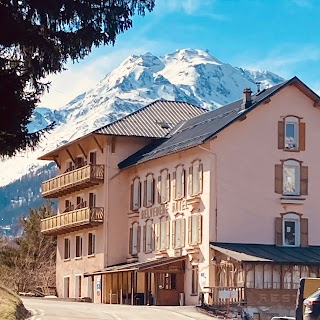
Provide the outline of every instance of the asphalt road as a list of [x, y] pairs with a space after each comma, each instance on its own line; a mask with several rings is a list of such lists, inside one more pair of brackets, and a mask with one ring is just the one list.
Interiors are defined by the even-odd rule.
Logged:
[[22, 298], [23, 302], [26, 308], [30, 310], [33, 315], [29, 320], [65, 320], [84, 319], [93, 320], [97, 319], [112, 320], [140, 320], [144, 319], [161, 320], [206, 320], [213, 318], [198, 312], [195, 307], [188, 306], [182, 307], [177, 307], [143, 306], [111, 305], [76, 302], [56, 301], [53, 299], [27, 298]]

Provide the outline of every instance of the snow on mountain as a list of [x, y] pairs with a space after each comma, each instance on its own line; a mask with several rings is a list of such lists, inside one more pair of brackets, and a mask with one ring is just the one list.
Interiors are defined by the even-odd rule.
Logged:
[[4, 186], [26, 174], [42, 167], [47, 162], [35, 160], [40, 156], [93, 130], [132, 112], [158, 99], [185, 101], [210, 109], [218, 107], [240, 98], [244, 87], [251, 87], [253, 91], [257, 91], [255, 82], [260, 81], [263, 86], [273, 85], [285, 80], [269, 71], [251, 71], [231, 66], [218, 60], [207, 52], [191, 49], [182, 49], [161, 57], [154, 56], [150, 52], [140, 56], [133, 55], [124, 60], [118, 67], [111, 72], [92, 89], [80, 95], [71, 101], [64, 107], [57, 110], [42, 108], [36, 108], [31, 122], [28, 128], [31, 132], [42, 128], [53, 121], [57, 123], [56, 127], [51, 133], [46, 135], [38, 148], [34, 151], [22, 152], [10, 159], [5, 159], [0, 162], [0, 170], [4, 173], [0, 177], [0, 186]]

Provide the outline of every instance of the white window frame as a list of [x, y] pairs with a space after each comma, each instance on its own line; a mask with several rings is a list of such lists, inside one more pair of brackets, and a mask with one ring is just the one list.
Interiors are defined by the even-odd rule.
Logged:
[[[81, 259], [83, 256], [83, 235], [81, 232], [80, 234], [76, 234], [75, 237], [75, 259]], [[80, 254], [78, 257], [77, 252], [77, 237], [81, 238], [80, 239]]]
[[[282, 223], [282, 227], [283, 245], [289, 247], [299, 247], [301, 242], [300, 235], [300, 217], [298, 214], [294, 213], [288, 213], [284, 215], [283, 216]], [[295, 242], [293, 245], [286, 243], [285, 226], [286, 222], [294, 222], [295, 224]]]
[[154, 187], [153, 185], [154, 181], [153, 174], [148, 174], [146, 177], [146, 182], [147, 180], [146, 186], [147, 184], [146, 195], [146, 205], [147, 207], [151, 207], [153, 205], [154, 193]]
[[[284, 127], [285, 125], [285, 149], [292, 150], [298, 150], [299, 148], [299, 120], [298, 118], [293, 116], [290, 116], [285, 118]], [[292, 147], [289, 145], [287, 145], [287, 125], [293, 125], [294, 127], [294, 139], [293, 143], [296, 145]]]
[[175, 194], [174, 196], [175, 200], [178, 200], [184, 197], [185, 195], [185, 171], [183, 165], [178, 165], [176, 168], [176, 173], [175, 178], [176, 176], [175, 187]]
[[[71, 258], [71, 238], [69, 235], [68, 237], [64, 237], [63, 246], [63, 254], [64, 260], [70, 260]], [[65, 245], [67, 239], [68, 241], [68, 254], [66, 258], [66, 247]]]
[[141, 197], [141, 195], [139, 191], [140, 187], [140, 179], [141, 178], [137, 177], [135, 179], [134, 177], [132, 184], [133, 182], [133, 199], [131, 200], [132, 202], [132, 209], [134, 210], [138, 210], [140, 206], [140, 202], [139, 197]]
[[[293, 160], [287, 160], [283, 162], [283, 194], [286, 195], [300, 195], [300, 169], [301, 165], [299, 161]], [[288, 180], [285, 178], [287, 178], [286, 169], [290, 169], [290, 170], [294, 169], [295, 170], [294, 177], [295, 181], [294, 182], [294, 187], [295, 191], [287, 191], [288, 187]]]
[[145, 233], [146, 240], [145, 238], [146, 244], [146, 253], [151, 253], [153, 249], [153, 221], [150, 219], [149, 218], [146, 222], [146, 235]]
[[[93, 231], [89, 231], [88, 234], [87, 240], [88, 238], [87, 254], [89, 256], [94, 256], [96, 252], [96, 233]], [[89, 239], [89, 234], [92, 234], [92, 238], [93, 240], [91, 249], [91, 253], [89, 253], [90, 244]]]
[[138, 237], [139, 221], [138, 223], [137, 221], [132, 224], [132, 255], [134, 256], [138, 254], [138, 243], [139, 245]]

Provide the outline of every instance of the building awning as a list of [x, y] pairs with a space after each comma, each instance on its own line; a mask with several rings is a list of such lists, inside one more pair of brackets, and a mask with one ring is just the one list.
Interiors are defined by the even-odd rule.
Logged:
[[276, 263], [299, 264], [320, 264], [320, 246], [296, 247], [290, 247], [262, 244], [252, 244], [230, 243], [211, 242], [210, 247], [240, 262], [265, 262]]
[[160, 258], [155, 258], [148, 260], [138, 262], [130, 263], [124, 263], [111, 266], [99, 271], [84, 273], [84, 277], [99, 275], [110, 273], [122, 272], [135, 271], [146, 271], [149, 269], [165, 265], [184, 260], [186, 259], [186, 256], [182, 256], [180, 257], [169, 257], [158, 259]]

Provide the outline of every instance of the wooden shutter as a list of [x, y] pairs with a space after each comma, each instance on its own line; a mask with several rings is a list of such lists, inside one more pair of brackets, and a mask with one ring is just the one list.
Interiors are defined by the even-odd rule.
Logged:
[[301, 218], [300, 221], [300, 228], [301, 232], [300, 239], [301, 247], [305, 247], [308, 246], [308, 219], [306, 218]]
[[284, 149], [284, 143], [285, 137], [284, 139], [285, 129], [285, 125], [284, 121], [279, 121], [278, 124], [278, 149]]
[[157, 188], [158, 194], [158, 203], [161, 204], [161, 174], [158, 178]]
[[144, 181], [144, 185], [143, 192], [144, 190], [143, 195], [143, 206], [146, 207], [147, 207], [147, 180]]
[[155, 199], [154, 193], [155, 195], [155, 179], [152, 179], [151, 192], [151, 205], [153, 205], [155, 201], [154, 197]]
[[190, 215], [188, 218], [188, 244], [190, 245], [192, 241], [192, 218]]
[[200, 163], [198, 168], [199, 174], [199, 193], [202, 193], [203, 189], [203, 165], [204, 164]]
[[305, 137], [306, 139], [305, 132], [305, 123], [300, 122], [299, 125], [299, 149], [300, 151], [304, 151], [305, 149]]
[[130, 228], [129, 239], [129, 254], [132, 255], [132, 251], [133, 239], [133, 228]]
[[181, 239], [182, 247], [186, 246], [185, 245], [185, 221], [187, 220], [183, 219], [181, 221]]
[[94, 194], [90, 192], [89, 195], [89, 206], [90, 208], [94, 206], [94, 201], [93, 197], [94, 199]]
[[169, 202], [170, 200], [170, 174], [167, 174], [166, 183], [166, 202]]
[[182, 172], [182, 176], [181, 181], [182, 181], [181, 192], [182, 193], [181, 197], [185, 197], [186, 196], [185, 181], [185, 171], [183, 168]]
[[202, 241], [202, 215], [199, 215], [198, 218], [198, 243], [200, 244]]
[[192, 185], [192, 175], [193, 167], [191, 167], [193, 166], [189, 167], [189, 171], [188, 182], [188, 192], [189, 196], [193, 194]]
[[282, 233], [282, 221], [283, 221], [281, 217], [276, 217], [275, 220], [275, 244], [278, 246], [282, 246], [283, 243], [282, 242], [283, 238]]
[[306, 166], [301, 166], [300, 169], [300, 194], [303, 195], [308, 195], [308, 167]]
[[280, 194], [284, 193], [283, 192], [283, 165], [279, 164], [276, 164], [275, 167], [275, 193]]
[[138, 187], [138, 208], [142, 207], [141, 206], [141, 182], [139, 182]]
[[143, 252], [146, 252], [147, 251], [146, 244], [146, 233], [147, 227], [145, 224], [143, 227]]
[[176, 188], [176, 171], [173, 172], [172, 183], [172, 197], [173, 199], [177, 199]]
[[155, 224], [152, 224], [152, 237], [151, 241], [152, 245], [152, 251], [156, 250], [155, 249], [155, 238], [156, 240], [155, 233]]
[[134, 196], [134, 186], [132, 182], [131, 186], [130, 195], [130, 208], [131, 212], [133, 209], [133, 205], [134, 199], [133, 200]]
[[137, 253], [139, 253], [141, 248], [141, 226], [138, 226], [137, 235]]
[[176, 246], [175, 236], [176, 232], [176, 222], [174, 219], [172, 222], [172, 247], [175, 248]]
[[169, 249], [170, 245], [170, 221], [166, 221], [165, 225], [166, 227], [166, 249]]
[[160, 249], [160, 223], [156, 223], [158, 224], [155, 224], [155, 248], [158, 252]]

